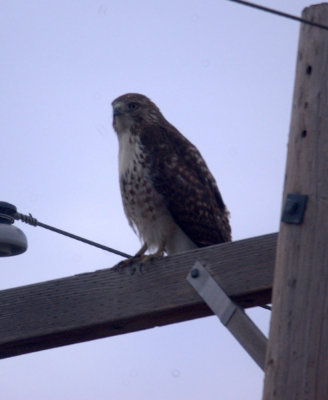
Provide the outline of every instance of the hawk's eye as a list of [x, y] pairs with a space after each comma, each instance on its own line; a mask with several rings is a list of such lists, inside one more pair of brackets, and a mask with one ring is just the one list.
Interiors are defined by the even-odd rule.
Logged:
[[134, 110], [138, 108], [139, 106], [139, 104], [135, 102], [130, 102], [128, 105], [129, 110]]

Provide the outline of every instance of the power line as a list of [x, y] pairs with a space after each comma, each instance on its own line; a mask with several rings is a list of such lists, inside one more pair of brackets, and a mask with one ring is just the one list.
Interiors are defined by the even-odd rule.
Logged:
[[31, 214], [27, 215], [17, 212], [12, 214], [12, 217], [33, 226], [39, 226], [52, 231], [66, 236], [82, 242], [93, 246], [112, 253], [119, 255], [126, 258], [131, 258], [131, 255], [109, 247], [95, 242], [79, 236], [40, 222], [35, 218]]
[[270, 8], [260, 5], [246, 1], [240, 0], [227, 0], [229, 1], [244, 5], [253, 8], [283, 17], [300, 22], [306, 24], [319, 28], [326, 30], [328, 30], [328, 26], [318, 23], [304, 19], [300, 17]]

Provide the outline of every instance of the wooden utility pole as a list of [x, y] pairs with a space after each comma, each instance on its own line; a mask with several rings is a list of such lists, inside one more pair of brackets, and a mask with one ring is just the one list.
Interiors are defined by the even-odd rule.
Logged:
[[[299, 224], [285, 222], [281, 223], [277, 248], [273, 295], [273, 309], [266, 363], [266, 373], [264, 389], [264, 400], [274, 399], [285, 400], [328, 400], [328, 31], [302, 24], [300, 34], [292, 114], [283, 200], [283, 209], [290, 215], [297, 214], [299, 205], [291, 200], [285, 209], [287, 194], [296, 194], [309, 195], [303, 222]], [[328, 25], [328, 2], [306, 8], [301, 15], [305, 19]]]

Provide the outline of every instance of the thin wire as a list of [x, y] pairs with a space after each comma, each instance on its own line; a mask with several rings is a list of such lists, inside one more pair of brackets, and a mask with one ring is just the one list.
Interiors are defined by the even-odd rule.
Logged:
[[66, 236], [82, 242], [93, 246], [112, 253], [119, 255], [126, 258], [131, 258], [131, 255], [95, 242], [68, 232], [62, 230], [46, 224], [40, 222], [30, 214], [26, 215], [16, 212], [13, 216], [16, 220], [20, 220], [23, 222], [33, 226], [39, 226], [52, 231]]
[[244, 5], [253, 8], [280, 16], [310, 25], [319, 28], [326, 30], [328, 30], [328, 26], [318, 23], [310, 21], [294, 15], [283, 12], [270, 8], [260, 5], [246, 1], [240, 0], [227, 0], [229, 1]]

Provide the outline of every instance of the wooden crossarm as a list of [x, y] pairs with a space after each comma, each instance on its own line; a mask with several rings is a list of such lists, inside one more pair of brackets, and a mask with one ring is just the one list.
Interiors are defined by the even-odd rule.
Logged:
[[105, 269], [41, 283], [0, 291], [0, 358], [4, 358], [65, 345], [136, 331], [211, 315], [212, 313], [185, 279], [191, 267], [198, 260], [204, 265], [230, 297], [243, 306], [248, 307], [266, 304], [271, 301], [271, 294], [277, 234], [270, 234], [262, 236], [204, 248], [148, 262], [140, 270], [134, 266], [119, 272], [112, 269]]

